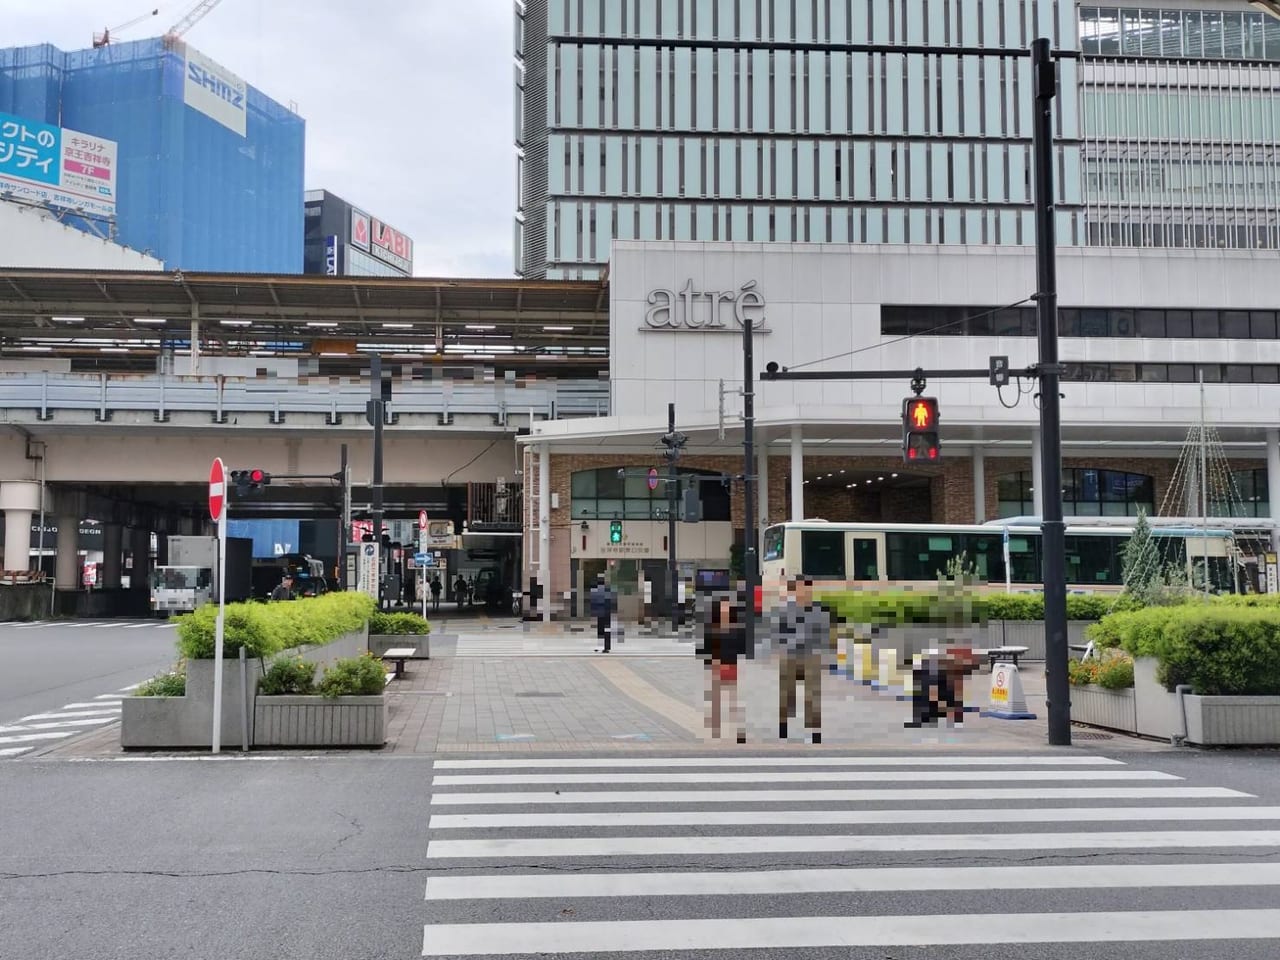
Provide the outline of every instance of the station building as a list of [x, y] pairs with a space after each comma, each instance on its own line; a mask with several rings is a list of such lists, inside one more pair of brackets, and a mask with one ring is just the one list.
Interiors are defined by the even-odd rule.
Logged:
[[[526, 574], [547, 585], [554, 603], [578, 596], [605, 569], [663, 604], [667, 578], [668, 498], [665, 482], [650, 490], [649, 470], [666, 475], [662, 438], [674, 402], [677, 430], [689, 437], [677, 468], [701, 499], [701, 522], [677, 524], [676, 552], [686, 579], [702, 567], [726, 569], [743, 542], [742, 323], [753, 322], [756, 374], [768, 363], [808, 371], [986, 369], [990, 356], [1007, 356], [1015, 373], [1036, 362], [1034, 250], [992, 246], [784, 244], [614, 241], [609, 270], [609, 415], [537, 423], [519, 440], [524, 462]], [[1238, 496], [1209, 506], [1211, 514], [1270, 518], [1280, 499], [1280, 345], [1272, 273], [1275, 255], [1264, 251], [1076, 248], [1059, 249], [1061, 359], [1067, 366], [1062, 388], [1063, 502], [1067, 517], [1196, 516], [1200, 507], [1174, 479], [1191, 429], [1204, 418], [1222, 441]], [[754, 382], [759, 525], [806, 519], [861, 522], [976, 523], [1042, 513], [1036, 380], [1015, 378], [1000, 391], [982, 379], [928, 381], [925, 394], [939, 399], [943, 456], [931, 465], [903, 464], [901, 419], [908, 379]]]

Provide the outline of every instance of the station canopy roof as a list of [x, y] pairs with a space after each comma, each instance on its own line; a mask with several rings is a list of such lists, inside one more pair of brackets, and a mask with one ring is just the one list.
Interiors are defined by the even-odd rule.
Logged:
[[352, 357], [374, 350], [406, 360], [461, 362], [553, 375], [560, 369], [578, 375], [608, 367], [608, 281], [564, 281], [508, 279], [445, 279], [215, 273], [0, 269], [0, 349], [9, 356], [46, 352], [58, 355], [104, 349], [154, 356], [165, 345], [188, 350], [192, 320], [199, 320], [201, 349], [230, 355]]

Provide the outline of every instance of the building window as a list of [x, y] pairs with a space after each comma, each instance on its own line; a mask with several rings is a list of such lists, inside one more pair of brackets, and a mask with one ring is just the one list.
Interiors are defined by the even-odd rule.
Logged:
[[[649, 491], [646, 468], [634, 467], [612, 467], [574, 472], [571, 478], [571, 515], [573, 520], [667, 520], [669, 509], [668, 492], [664, 469], [656, 490]], [[691, 485], [698, 487], [703, 521], [729, 522], [731, 518], [729, 490], [720, 482], [720, 475], [710, 471], [679, 468], [679, 489], [677, 496], [677, 519], [680, 515], [682, 493]]]
[[1266, 467], [1231, 472], [1232, 489], [1228, 491], [1218, 490], [1211, 491], [1218, 497], [1209, 502], [1209, 515], [1224, 517], [1271, 517]]
[[[1154, 512], [1154, 483], [1151, 476], [1127, 472], [1089, 468], [1063, 468], [1063, 512], [1065, 517], [1134, 516], [1141, 510], [1149, 515]], [[1023, 471], [997, 477], [998, 516], [1004, 518], [1035, 515], [1034, 496], [1031, 472]]]

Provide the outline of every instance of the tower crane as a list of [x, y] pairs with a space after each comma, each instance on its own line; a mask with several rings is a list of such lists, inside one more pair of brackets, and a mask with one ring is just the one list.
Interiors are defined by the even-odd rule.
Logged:
[[138, 24], [149, 18], [159, 14], [159, 8], [155, 8], [148, 13], [143, 14], [129, 21], [114, 28], [107, 28], [100, 34], [94, 35], [92, 44], [94, 48], [100, 48], [109, 45], [112, 41], [112, 34], [120, 32]]
[[171, 43], [181, 39], [189, 30], [218, 6], [221, 0], [201, 0], [184, 16], [165, 33], [165, 42]]

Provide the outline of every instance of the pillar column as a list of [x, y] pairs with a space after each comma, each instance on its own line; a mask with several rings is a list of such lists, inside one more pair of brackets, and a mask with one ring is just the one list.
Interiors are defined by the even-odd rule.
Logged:
[[103, 589], [117, 589], [121, 588], [122, 562], [122, 527], [116, 524], [103, 524], [103, 554], [102, 573], [100, 585]]
[[551, 476], [549, 443], [544, 442], [539, 445], [538, 454], [539, 467], [538, 471], [539, 541], [539, 560], [538, 579], [542, 592], [542, 620], [550, 623], [552, 613], [550, 525]]
[[132, 566], [130, 584], [131, 590], [149, 590], [150, 560], [150, 530], [145, 528], [131, 528], [130, 549], [132, 557]]
[[57, 527], [55, 573], [55, 585], [58, 590], [76, 590], [80, 584], [80, 566], [78, 552], [78, 538], [79, 518], [74, 515], [57, 517]]
[[39, 483], [31, 481], [8, 481], [0, 485], [0, 511], [4, 512], [5, 532], [4, 556], [0, 559], [0, 570], [26, 571], [31, 568], [31, 528], [40, 510], [41, 488]]
[[1034, 514], [1039, 518], [1043, 518], [1044, 510], [1044, 482], [1042, 466], [1042, 441], [1040, 428], [1035, 426], [1032, 430], [1032, 446], [1031, 457], [1032, 461], [1033, 505]]
[[974, 522], [978, 524], [986, 523], [985, 491], [986, 487], [985, 474], [985, 457], [983, 448], [976, 445], [973, 449], [972, 458], [974, 501]]
[[793, 425], [791, 429], [790, 444], [790, 501], [790, 519], [794, 522], [802, 521], [804, 518], [803, 463], [802, 429], [799, 425]]
[[[1273, 520], [1280, 515], [1280, 430], [1271, 429], [1266, 431], [1267, 484], [1269, 505], [1269, 509]], [[1273, 529], [1272, 540], [1273, 550], [1280, 549], [1280, 528]]]
[[757, 523], [761, 533], [768, 524], [769, 506], [768, 486], [769, 488], [768, 435], [763, 431], [758, 431], [757, 436]]

